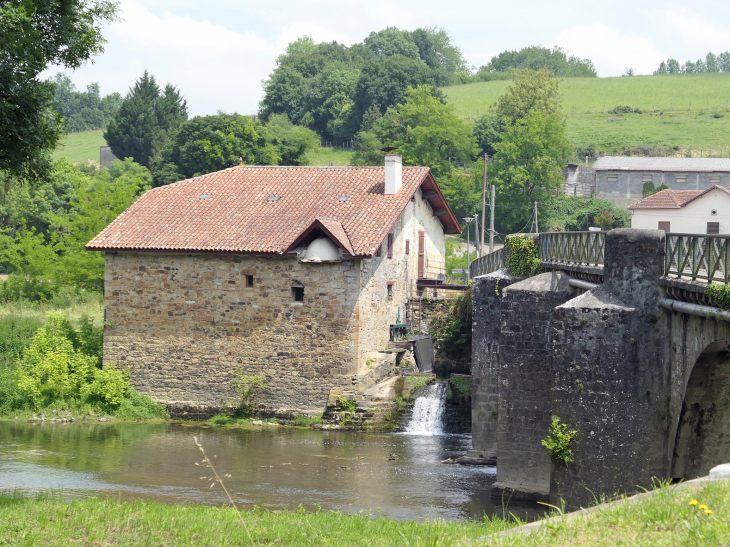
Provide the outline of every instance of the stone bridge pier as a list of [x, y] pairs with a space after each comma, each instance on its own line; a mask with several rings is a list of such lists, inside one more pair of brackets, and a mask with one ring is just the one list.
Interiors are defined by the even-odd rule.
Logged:
[[[494, 273], [473, 279], [473, 456], [497, 461], [497, 479], [492, 493], [559, 503], [562, 497], [570, 507], [591, 505], [595, 499], [651, 486], [653, 477], [665, 479], [692, 478], [706, 474], [712, 466], [730, 461], [730, 330], [722, 319], [678, 312], [666, 293], [664, 232], [626, 229], [606, 233], [602, 272], [591, 271], [594, 280], [602, 278], [601, 285], [580, 281], [581, 269], [570, 265], [542, 264], [552, 270], [525, 280]], [[540, 442], [548, 436], [551, 420], [556, 415], [578, 432], [573, 442], [574, 461], [569, 465], [553, 462]]]

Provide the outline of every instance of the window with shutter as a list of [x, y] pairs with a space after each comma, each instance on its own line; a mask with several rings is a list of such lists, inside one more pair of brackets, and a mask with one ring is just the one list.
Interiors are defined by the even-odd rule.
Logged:
[[407, 238], [405, 241], [405, 254], [409, 254], [409, 247], [410, 242]]
[[668, 221], [659, 221], [658, 224], [658, 229], [666, 232], [670, 232], [670, 222]]
[[720, 233], [720, 229], [719, 222], [708, 222], [707, 225], [707, 232], [705, 232], [709, 235], [718, 234]]
[[389, 258], [393, 258], [393, 235], [394, 234], [390, 233], [388, 234], [387, 243], [388, 246], [387, 251], [387, 257]]

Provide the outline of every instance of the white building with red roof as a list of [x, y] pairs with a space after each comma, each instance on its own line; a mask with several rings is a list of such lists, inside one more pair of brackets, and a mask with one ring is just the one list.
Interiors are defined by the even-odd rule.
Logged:
[[381, 167], [295, 167], [239, 166], [150, 190], [89, 243], [86, 249], [106, 253], [104, 359], [130, 370], [133, 385], [179, 415], [208, 416], [236, 396], [231, 382], [236, 374], [265, 376], [267, 387], [258, 407], [263, 414], [316, 414], [322, 412], [332, 391], [363, 388], [397, 373], [393, 363], [378, 354], [387, 348], [391, 325], [405, 323], [406, 301], [425, 286], [439, 283], [434, 274], [444, 269], [446, 233], [460, 233], [460, 227], [427, 167], [403, 167], [399, 156], [389, 155]]
[[693, 234], [730, 234], [730, 189], [718, 184], [704, 190], [679, 190], [667, 189], [647, 197], [628, 207], [631, 214], [631, 228], [658, 229], [667, 232]]

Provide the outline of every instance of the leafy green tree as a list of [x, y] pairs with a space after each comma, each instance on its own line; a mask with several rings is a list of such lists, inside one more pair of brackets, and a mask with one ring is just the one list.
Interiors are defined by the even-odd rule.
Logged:
[[[384, 115], [388, 107], [403, 103], [406, 98], [406, 92], [409, 87], [416, 87], [424, 85], [433, 86], [434, 82], [432, 73], [424, 63], [399, 55], [387, 57], [380, 57], [365, 64], [361, 70], [354, 95], [355, 123], [359, 126], [366, 111], [376, 105]], [[430, 87], [432, 95], [440, 96], [438, 90], [434, 87]]]
[[413, 40], [418, 47], [420, 59], [433, 70], [434, 82], [439, 86], [453, 85], [467, 82], [470, 74], [470, 69], [459, 48], [451, 44], [451, 38], [445, 30], [434, 28], [418, 28], [411, 33]]
[[161, 93], [155, 78], [146, 71], [130, 90], [127, 96], [110, 122], [104, 134], [104, 138], [118, 158], [133, 158], [136, 163], [149, 167], [151, 161], [165, 145], [170, 133], [174, 132], [187, 118], [187, 105], [177, 89], [169, 83]]
[[104, 265], [103, 253], [85, 251], [85, 245], [126, 209], [145, 191], [151, 187], [152, 178], [148, 170], [128, 158], [123, 161], [115, 161], [109, 170], [102, 169], [93, 178], [84, 174], [65, 160], [60, 160], [57, 165], [56, 172], [71, 179], [75, 189], [75, 197], [71, 203], [71, 213], [67, 215], [58, 215], [54, 218], [56, 227], [55, 248], [60, 255], [55, 269], [54, 278], [59, 285], [73, 285], [84, 289], [100, 291], [103, 287]]
[[420, 86], [415, 88], [407, 88], [403, 104], [391, 109], [381, 118], [374, 123], [370, 135], [358, 134], [357, 152], [353, 158], [353, 162], [362, 164], [382, 162], [382, 153], [363, 146], [372, 147], [376, 141], [382, 146], [395, 146], [402, 157], [405, 165], [425, 165], [430, 167], [434, 176], [437, 180], [451, 173], [452, 168], [450, 160], [469, 161], [475, 150], [475, 141], [467, 124], [457, 116], [453, 105], [444, 104], [434, 96], [431, 86]]
[[75, 132], [104, 128], [121, 104], [122, 99], [119, 93], [113, 93], [104, 97], [100, 97], [100, 89], [98, 83], [88, 84], [86, 93], [77, 91], [70, 78], [64, 74], [60, 73], [53, 78], [54, 90], [53, 103], [56, 108], [63, 118], [66, 130]]
[[280, 165], [307, 165], [306, 152], [317, 147], [319, 143], [319, 139], [316, 133], [311, 130], [304, 127], [293, 125], [284, 114], [270, 116], [269, 121], [266, 127], [271, 142], [276, 146], [281, 156]]
[[545, 69], [553, 75], [560, 77], [598, 77], [595, 68], [591, 60], [587, 59], [581, 59], [571, 55], [569, 56], [565, 50], [556, 46], [552, 49], [538, 46], [530, 46], [517, 51], [505, 51], [492, 58], [489, 64], [481, 67], [476, 76], [478, 80], [482, 74], [499, 73], [504, 74], [516, 69], [526, 69], [536, 71]]
[[371, 50], [378, 57], [387, 57], [395, 55], [400, 55], [415, 60], [421, 61], [419, 49], [414, 40], [410, 32], [400, 30], [395, 27], [389, 27], [377, 32], [372, 32], [362, 43]]
[[494, 162], [490, 167], [490, 178], [495, 181], [497, 196], [496, 200], [500, 207], [499, 216], [500, 232], [508, 232], [518, 230], [529, 220], [532, 213], [532, 201], [546, 202], [562, 188], [563, 180], [562, 170], [571, 154], [571, 147], [566, 135], [565, 120], [559, 115], [534, 109], [525, 118], [519, 119], [505, 130], [502, 141], [496, 145], [496, 152]]
[[629, 212], [614, 205], [609, 201], [604, 199], [587, 199], [575, 196], [566, 196], [561, 194], [553, 197], [548, 201], [539, 205], [539, 222], [541, 231], [586, 231], [589, 227], [598, 225], [594, 218], [604, 213], [610, 214], [615, 220], [611, 228], [622, 227], [630, 227], [631, 222]]
[[[268, 140], [266, 129], [259, 123], [239, 114], [220, 114], [211, 116], [197, 117], [183, 123], [171, 138], [158, 159], [153, 162], [152, 169], [155, 187], [184, 179], [216, 171], [236, 165], [242, 160], [244, 164], [277, 165], [281, 160], [281, 154], [277, 146]], [[293, 161], [297, 156], [289, 149], [289, 159]]]
[[545, 68], [538, 71], [528, 70], [514, 70], [513, 75], [514, 84], [509, 86], [504, 94], [498, 98], [495, 107], [495, 113], [506, 120], [507, 124], [514, 124], [519, 120], [527, 118], [532, 110], [536, 110], [548, 115], [561, 113], [562, 97], [559, 91], [559, 81], [555, 78]]
[[476, 140], [480, 155], [487, 154], [492, 157], [496, 153], [495, 145], [501, 141], [501, 135], [504, 130], [505, 125], [503, 119], [495, 115], [485, 114], [476, 119], [472, 125], [472, 133]]
[[42, 2], [27, 0], [5, 0], [0, 5], [0, 105], [0, 169], [20, 179], [35, 179], [47, 175], [50, 169], [50, 162], [47, 155], [55, 146], [63, 128], [60, 116], [52, 107], [54, 84], [37, 79], [39, 74], [51, 65], [75, 69], [103, 50], [104, 39], [101, 34], [101, 24], [116, 19], [117, 2], [109, 0], [47, 0]]

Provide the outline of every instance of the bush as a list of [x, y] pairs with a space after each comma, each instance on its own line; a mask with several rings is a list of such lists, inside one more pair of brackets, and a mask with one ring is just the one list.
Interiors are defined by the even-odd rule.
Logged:
[[595, 225], [595, 217], [607, 212], [614, 217], [615, 221], [608, 229], [613, 228], [630, 227], [630, 214], [625, 210], [619, 208], [609, 201], [604, 199], [588, 199], [572, 196], [555, 196], [540, 209], [540, 227], [550, 232], [555, 231], [586, 231], [591, 226]]
[[234, 410], [245, 417], [252, 416], [254, 409], [254, 399], [257, 393], [267, 387], [264, 375], [258, 375], [250, 376], [246, 375], [243, 367], [239, 365], [234, 374], [234, 378], [230, 384], [235, 388], [238, 399], [238, 405]]
[[351, 412], [355, 412], [357, 409], [357, 403], [355, 400], [351, 400], [344, 397], [338, 397], [338, 405], [342, 410]]
[[713, 305], [723, 310], [730, 310], [730, 285], [723, 285], [711, 283], [707, 287], [706, 294]]
[[165, 419], [169, 418], [169, 414], [165, 406], [158, 404], [153, 401], [146, 395], [139, 394], [135, 389], [129, 388], [126, 392], [125, 396], [118, 408], [114, 411], [114, 415], [119, 419], [126, 420]]
[[548, 454], [553, 461], [567, 465], [573, 462], [574, 456], [572, 447], [572, 443], [577, 431], [568, 429], [568, 424], [562, 422], [560, 417], [553, 415], [548, 437], [540, 442], [547, 450]]
[[541, 270], [538, 245], [535, 238], [520, 234], [518, 235], [508, 236], [505, 240], [505, 250], [507, 254], [507, 269], [512, 276], [521, 277], [530, 277], [539, 274]]

